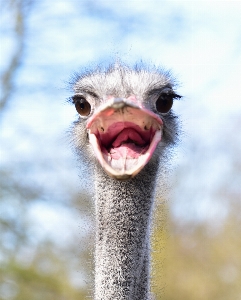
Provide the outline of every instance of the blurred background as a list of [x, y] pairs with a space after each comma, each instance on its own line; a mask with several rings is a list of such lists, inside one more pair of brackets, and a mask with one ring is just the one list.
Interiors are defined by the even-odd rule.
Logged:
[[0, 0], [0, 61], [1, 85], [0, 114], [0, 299], [7, 300], [80, 300], [90, 295], [92, 262], [90, 251], [93, 242], [92, 233], [92, 200], [91, 179], [76, 158], [68, 139], [68, 131], [77, 116], [74, 107], [66, 103], [66, 99], [72, 95], [67, 86], [72, 74], [99, 63], [106, 65], [118, 58], [130, 65], [141, 61], [170, 69], [180, 82], [178, 93], [185, 97], [173, 106], [181, 121], [183, 134], [181, 143], [177, 146], [170, 177], [170, 193], [159, 198], [153, 237], [153, 281], [152, 288], [157, 300], [241, 300], [241, 60], [241, 1], [185, 1], [131, 0], [127, 1], [57, 0]]

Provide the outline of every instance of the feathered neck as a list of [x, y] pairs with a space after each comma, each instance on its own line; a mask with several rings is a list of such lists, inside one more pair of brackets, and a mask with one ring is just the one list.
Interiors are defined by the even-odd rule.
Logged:
[[158, 164], [158, 160], [152, 160], [137, 176], [128, 181], [119, 181], [112, 179], [98, 166], [96, 166], [95, 174], [96, 178], [96, 198], [95, 202], [96, 224], [95, 272], [95, 300], [122, 300], [126, 299], [135, 300], [146, 300], [150, 298], [150, 230], [152, 219], [152, 209], [154, 201], [155, 186]]

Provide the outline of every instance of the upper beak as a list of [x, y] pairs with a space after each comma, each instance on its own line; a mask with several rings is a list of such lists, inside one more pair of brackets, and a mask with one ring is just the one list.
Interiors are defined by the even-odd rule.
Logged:
[[121, 109], [128, 106], [134, 108], [141, 110], [141, 111], [155, 119], [162, 127], [163, 123], [162, 120], [154, 113], [140, 105], [137, 101], [135, 97], [132, 96], [128, 98], [111, 98], [105, 103], [101, 105], [100, 106], [94, 114], [95, 115], [91, 116], [87, 123], [86, 127], [88, 130], [91, 126], [93, 122], [99, 115], [103, 115], [104, 110], [107, 117], [111, 115], [115, 111], [119, 109]]

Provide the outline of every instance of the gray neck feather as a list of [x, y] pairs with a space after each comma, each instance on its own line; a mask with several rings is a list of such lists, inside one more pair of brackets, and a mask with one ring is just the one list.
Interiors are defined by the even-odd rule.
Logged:
[[95, 202], [96, 224], [95, 272], [95, 300], [145, 300], [150, 299], [150, 231], [152, 219], [152, 209], [154, 201], [155, 188], [155, 184], [158, 166], [158, 160], [151, 160], [137, 176], [128, 181], [119, 181], [112, 179], [104, 173], [101, 167], [97, 166], [95, 170], [96, 182], [96, 198]]

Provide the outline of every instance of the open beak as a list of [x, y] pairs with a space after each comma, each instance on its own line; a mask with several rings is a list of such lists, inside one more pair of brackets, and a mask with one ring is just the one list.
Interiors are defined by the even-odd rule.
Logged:
[[133, 96], [128, 98], [112, 98], [98, 108], [98, 109], [89, 120], [86, 127], [88, 131], [90, 143], [99, 162], [105, 171], [109, 176], [119, 180], [126, 180], [133, 177], [138, 174], [151, 158], [156, 148], [162, 137], [163, 122], [156, 114], [140, 106]]

